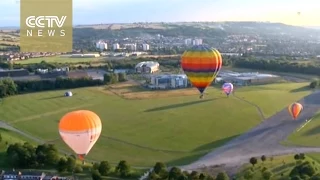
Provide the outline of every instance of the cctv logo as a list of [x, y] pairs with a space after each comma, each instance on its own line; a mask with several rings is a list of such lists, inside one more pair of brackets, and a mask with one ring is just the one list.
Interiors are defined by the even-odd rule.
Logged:
[[[67, 17], [68, 16], [63, 16], [60, 18], [57, 16], [37, 16], [39, 17], [34, 16], [31, 16], [27, 17], [25, 22], [27, 26], [28, 27], [32, 29], [27, 29], [27, 36], [33, 36], [33, 29], [31, 28], [48, 28], [46, 34], [48, 36], [54, 37], [56, 33], [56, 29], [53, 28], [57, 27], [60, 28], [59, 33], [60, 38], [61, 37], [65, 36], [65, 30], [63, 29], [61, 29], [63, 26]], [[38, 29], [37, 32], [37, 36], [39, 37], [43, 36], [43, 32], [44, 33], [42, 29]]]

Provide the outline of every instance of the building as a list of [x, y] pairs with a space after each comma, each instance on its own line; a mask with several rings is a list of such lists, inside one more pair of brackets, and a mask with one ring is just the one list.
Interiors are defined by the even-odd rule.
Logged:
[[257, 72], [241, 73], [234, 72], [230, 71], [221, 71], [218, 76], [220, 76], [215, 79], [216, 82], [230, 82], [236, 84], [234, 85], [243, 86], [253, 84], [264, 84], [277, 82], [282, 79], [281, 78], [281, 77], [275, 75], [269, 74], [262, 74]]
[[29, 76], [29, 74], [28, 70], [24, 69], [14, 69], [12, 70], [0, 70], [0, 77], [18, 77], [25, 76]]
[[149, 44], [143, 44], [142, 47], [143, 47], [143, 51], [148, 51], [150, 48]]
[[114, 43], [116, 44], [113, 44], [113, 50], [115, 50], [120, 49], [120, 45], [118, 43]]
[[56, 176], [54, 175], [48, 175], [44, 173], [30, 172], [10, 171], [12, 172], [10, 172], [2, 171], [1, 176], [0, 174], [0, 179], [3, 180], [69, 180], [69, 178]]
[[126, 44], [123, 46], [127, 47], [125, 48], [131, 51], [136, 51], [137, 49], [137, 45], [135, 44]]
[[100, 57], [100, 54], [73, 54], [69, 55], [61, 55], [60, 58], [95, 58]]
[[108, 47], [107, 43], [100, 43], [99, 45], [99, 49], [102, 50], [107, 50], [108, 48]]
[[138, 73], [153, 73], [159, 71], [159, 68], [160, 66], [158, 62], [150, 61], [144, 61], [146, 62], [141, 62], [136, 65], [135, 67], [135, 71]]
[[195, 39], [192, 41], [192, 45], [201, 45], [202, 43], [202, 39]]
[[109, 48], [108, 47], [107, 43], [100, 41], [99, 40], [96, 44], [96, 48], [101, 50], [105, 50]]
[[190, 39], [185, 39], [185, 45], [187, 45], [187, 46], [192, 44], [192, 39], [188, 38]]
[[169, 75], [154, 75], [150, 77], [150, 81], [148, 87], [152, 89], [171, 89], [180, 88], [184, 88], [188, 87], [188, 79], [186, 75], [184, 74], [171, 74]]

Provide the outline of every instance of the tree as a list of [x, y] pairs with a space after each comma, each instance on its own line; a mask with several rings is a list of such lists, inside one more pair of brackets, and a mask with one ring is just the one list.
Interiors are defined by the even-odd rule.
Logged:
[[156, 173], [154, 172], [156, 171], [152, 171], [148, 176], [148, 179], [151, 180], [156, 180], [160, 179], [160, 176]]
[[245, 171], [243, 175], [244, 178], [248, 180], [251, 180], [253, 178], [254, 174], [252, 170], [250, 169], [249, 169]]
[[196, 171], [192, 171], [189, 177], [191, 178], [189, 179], [199, 179], [199, 173]]
[[316, 79], [314, 80], [310, 83], [309, 87], [313, 89], [319, 86], [319, 81], [320, 80]]
[[126, 73], [118, 73], [118, 78], [119, 82], [125, 82], [127, 80]]
[[6, 97], [11, 95], [15, 95], [17, 92], [17, 86], [11, 78], [5, 78], [0, 80], [0, 98]]
[[110, 73], [106, 73], [105, 75], [104, 73], [104, 83], [108, 84], [112, 81], [111, 80], [112, 77]]
[[115, 171], [116, 169], [116, 173], [119, 173], [121, 177], [128, 177], [130, 174], [130, 167], [126, 161], [125, 160], [121, 160], [123, 161], [120, 161], [118, 165], [117, 164]]
[[58, 162], [57, 167], [58, 172], [63, 172], [67, 171], [68, 167], [67, 166], [67, 159], [63, 157], [62, 156]]
[[299, 154], [295, 154], [294, 157], [294, 158], [296, 161], [300, 159], [300, 158]]
[[0, 142], [2, 142], [2, 134], [0, 132]]
[[266, 156], [264, 155], [261, 156], [261, 160], [262, 162], [266, 161]]
[[304, 160], [305, 158], [305, 154], [304, 153], [300, 153], [299, 156], [301, 160]]
[[302, 177], [302, 175], [309, 175], [307, 176], [312, 177], [316, 172], [314, 168], [310, 162], [306, 161], [294, 167], [291, 171], [289, 175], [292, 178], [296, 176]]
[[74, 157], [70, 156], [67, 158], [67, 169], [69, 172], [73, 172], [76, 164], [76, 159]]
[[257, 158], [253, 157], [251, 157], [249, 161], [254, 167], [255, 163], [256, 165], [258, 161]]
[[199, 175], [199, 179], [201, 180], [205, 180], [207, 178], [206, 174], [202, 173]]
[[83, 172], [83, 168], [79, 165], [76, 165], [74, 169], [75, 174], [76, 173], [80, 173]]
[[96, 170], [93, 170], [92, 173], [92, 180], [102, 180], [101, 174]]
[[108, 161], [102, 161], [102, 163], [101, 161], [98, 169], [99, 173], [103, 176], [107, 176], [111, 169], [111, 167]]
[[309, 180], [320, 180], [320, 174], [319, 173], [315, 175], [310, 178]]
[[218, 173], [218, 174], [216, 178], [216, 180], [229, 180], [230, 179], [226, 173], [225, 172], [222, 172]]
[[169, 176], [168, 179], [171, 180], [175, 180], [179, 178], [182, 174], [181, 169], [180, 169], [176, 167], [172, 167], [169, 172]]
[[168, 173], [167, 168], [165, 164], [161, 162], [157, 162], [153, 168], [153, 172], [154, 172], [162, 179], [166, 179], [168, 177]]
[[92, 167], [92, 169], [97, 170], [99, 169], [100, 164], [98, 163], [94, 163]]
[[290, 179], [292, 180], [302, 180], [299, 176], [295, 176]]
[[263, 179], [266, 180], [270, 180], [272, 176], [273, 175], [271, 171], [266, 170], [266, 172], [265, 170], [262, 174]]

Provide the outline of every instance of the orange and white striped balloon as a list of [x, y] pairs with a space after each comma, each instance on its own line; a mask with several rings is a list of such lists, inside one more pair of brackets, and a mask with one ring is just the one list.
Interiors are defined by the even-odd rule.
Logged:
[[66, 114], [62, 117], [59, 123], [59, 131], [60, 135], [63, 140], [78, 156], [82, 161], [89, 152], [97, 141], [100, 135], [102, 130], [102, 126], [101, 121], [98, 115], [91, 111], [85, 110], [76, 110], [78, 111], [73, 111]]

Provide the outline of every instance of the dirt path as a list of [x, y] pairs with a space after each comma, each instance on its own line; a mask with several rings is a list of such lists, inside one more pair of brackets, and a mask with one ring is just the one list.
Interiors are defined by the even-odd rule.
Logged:
[[233, 95], [234, 97], [251, 105], [255, 107], [257, 110], [259, 114], [262, 119], [262, 120], [266, 120], [265, 116], [261, 108], [257, 105], [256, 104], [244, 99], [239, 97], [234, 94]]

